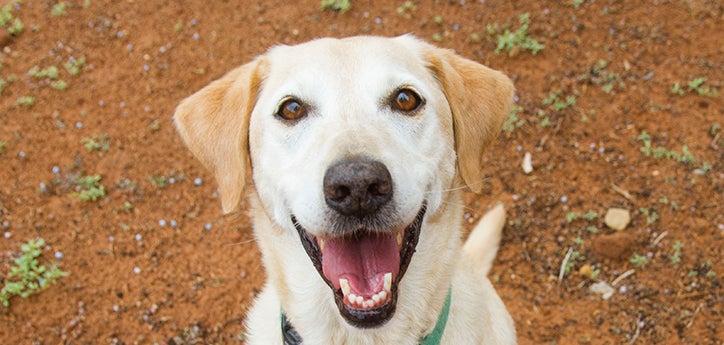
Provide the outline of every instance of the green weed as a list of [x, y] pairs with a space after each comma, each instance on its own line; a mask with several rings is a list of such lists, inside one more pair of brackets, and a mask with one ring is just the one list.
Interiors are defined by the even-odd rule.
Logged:
[[12, 23], [7, 29], [7, 32], [11, 35], [16, 36], [20, 34], [24, 29], [24, 25], [22, 21], [18, 18], [15, 18]]
[[62, 91], [67, 89], [68, 85], [68, 83], [63, 80], [56, 80], [52, 82], [51, 81], [50, 86], [54, 89]]
[[654, 223], [660, 218], [658, 213], [657, 213], [655, 209], [651, 208], [646, 208], [642, 207], [638, 210], [645, 216], [646, 220], [648, 226]]
[[658, 146], [654, 147], [652, 144], [652, 138], [646, 131], [642, 131], [637, 138], [637, 140], [642, 142], [643, 146], [639, 149], [645, 156], [657, 159], [667, 159], [674, 160], [680, 163], [688, 165], [692, 165], [698, 162], [696, 158], [686, 145], [682, 146], [681, 152], [674, 151], [662, 146]]
[[102, 198], [106, 195], [105, 188], [100, 182], [103, 178], [99, 175], [90, 175], [81, 177], [76, 181], [76, 187], [77, 191], [76, 195], [80, 200], [85, 202], [90, 201], [95, 201]]
[[8, 3], [1, 7], [0, 8], [0, 27], [4, 27], [13, 20], [13, 15], [12, 13], [13, 9], [13, 5], [10, 3]]
[[77, 59], [71, 58], [66, 62], [63, 65], [67, 72], [72, 75], [75, 76], [79, 74], [82, 70], [82, 69], [85, 65], [86, 62], [85, 57], [81, 57]]
[[0, 292], [0, 303], [5, 307], [10, 307], [10, 298], [13, 296], [19, 296], [25, 298], [38, 293], [51, 285], [56, 283], [58, 279], [67, 276], [68, 274], [55, 265], [47, 266], [40, 264], [38, 260], [42, 253], [42, 249], [45, 245], [45, 241], [39, 237], [39, 239], [31, 240], [21, 245], [21, 253], [19, 257], [14, 260], [14, 264], [11, 268], [4, 282], [4, 286]]
[[5, 151], [7, 147], [7, 142], [5, 141], [0, 140], [0, 154], [3, 154]]
[[584, 0], [572, 0], [572, 2], [571, 3], [574, 8], [578, 8], [586, 1]]
[[674, 265], [678, 265], [681, 261], [681, 259], [683, 244], [679, 241], [675, 241], [672, 247], [672, 253], [669, 258], [670, 258], [670, 262]]
[[417, 7], [414, 1], [409, 1], [409, 0], [404, 2], [399, 6], [398, 6], [396, 10], [397, 14], [409, 19], [412, 17], [411, 12], [415, 11]]
[[703, 77], [698, 77], [691, 80], [687, 85], [689, 91], [695, 92], [701, 96], [714, 97], [718, 94], [716, 90], [712, 88], [705, 84], [707, 79]]
[[55, 17], [65, 15], [66, 13], [67, 4], [64, 2], [60, 2], [53, 5], [53, 6], [51, 10], [51, 16]]
[[54, 80], [58, 78], [58, 74], [59, 70], [56, 66], [50, 66], [43, 69], [37, 66], [33, 66], [28, 72], [28, 75], [36, 78], [41, 79], [46, 78]]
[[685, 94], [685, 91], [678, 81], [672, 85], [670, 92], [675, 95], [682, 96]]
[[495, 52], [499, 53], [503, 51], [508, 52], [509, 56], [513, 56], [520, 50], [528, 50], [534, 55], [543, 50], [545, 46], [537, 41], [537, 40], [529, 36], [528, 31], [530, 23], [530, 17], [529, 13], [524, 13], [518, 16], [520, 27], [516, 30], [511, 32], [508, 28], [501, 34], [497, 36], [497, 46]]
[[522, 107], [517, 105], [513, 105], [505, 121], [502, 126], [502, 129], [507, 133], [512, 133], [516, 129], [521, 127], [525, 124], [525, 120], [520, 118], [518, 115], [523, 111]]
[[152, 184], [158, 188], [163, 188], [167, 186], [169, 184], [168, 179], [166, 176], [158, 175], [154, 175], [149, 178], [149, 180]]
[[102, 134], [94, 137], [87, 137], [82, 139], [81, 142], [86, 150], [90, 152], [95, 151], [103, 151], [105, 152], [109, 150], [110, 144], [110, 140], [107, 134]]
[[4, 89], [7, 87], [8, 83], [7, 81], [2, 78], [0, 78], [0, 95], [2, 94]]
[[567, 262], [565, 263], [564, 268], [564, 276], [568, 275], [573, 268], [579, 260], [585, 260], [585, 258], [579, 251], [575, 250], [573, 250]]
[[642, 267], [648, 264], [649, 260], [646, 256], [637, 254], [638, 253], [635, 253], [630, 257], [629, 262], [636, 267]]
[[32, 96], [20, 96], [22, 97], [18, 97], [16, 101], [16, 105], [21, 106], [29, 107], [35, 104], [35, 98]]
[[321, 6], [322, 10], [332, 10], [341, 12], [345, 12], [349, 10], [351, 7], [351, 1], [349, 0], [321, 0]]
[[561, 92], [553, 91], [541, 102], [545, 105], [549, 106], [556, 111], [561, 111], [567, 108], [576, 104], [576, 97], [572, 95], [569, 95], [564, 98], [561, 97]]

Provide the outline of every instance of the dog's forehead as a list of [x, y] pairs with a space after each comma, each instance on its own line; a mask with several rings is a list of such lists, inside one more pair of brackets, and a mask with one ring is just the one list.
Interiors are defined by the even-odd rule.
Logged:
[[418, 75], [425, 72], [425, 66], [417, 48], [415, 39], [404, 36], [393, 38], [366, 36], [359, 36], [341, 39], [324, 38], [293, 46], [278, 46], [271, 49], [267, 55], [271, 68], [270, 78], [275, 79], [284, 79], [295, 78], [304, 79], [316, 82], [333, 79], [353, 82], [362, 79], [376, 78], [381, 79], [388, 78], [392, 74], [411, 74]]

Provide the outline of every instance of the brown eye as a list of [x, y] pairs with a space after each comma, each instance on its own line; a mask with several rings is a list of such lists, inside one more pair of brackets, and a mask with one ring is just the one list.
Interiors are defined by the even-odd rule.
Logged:
[[422, 103], [422, 99], [417, 93], [410, 89], [405, 88], [397, 91], [392, 100], [392, 107], [397, 110], [404, 112], [411, 112], [419, 108]]
[[275, 114], [286, 120], [297, 120], [302, 118], [307, 114], [307, 110], [302, 102], [294, 98], [289, 98], [282, 103]]

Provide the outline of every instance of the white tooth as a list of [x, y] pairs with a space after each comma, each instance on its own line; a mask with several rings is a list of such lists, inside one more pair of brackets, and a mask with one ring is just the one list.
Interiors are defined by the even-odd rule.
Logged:
[[384, 275], [384, 290], [387, 291], [391, 291], [392, 278], [392, 274], [393, 273], [389, 272]]
[[356, 296], [356, 301], [355, 299], [356, 304], [361, 305], [362, 305], [363, 300], [364, 300], [362, 296]]
[[349, 283], [347, 279], [340, 278], [339, 281], [340, 286], [343, 293], [343, 296], [345, 296], [349, 295], [351, 290], [350, 287]]
[[318, 239], [318, 244], [320, 248], [320, 250], [323, 250], [325, 246], [325, 241], [323, 239], [319, 238]]
[[372, 299], [376, 305], [380, 300], [380, 293], [374, 295], [373, 294]]
[[365, 308], [369, 308], [371, 307], [370, 302], [371, 301], [364, 301], [362, 305], [364, 309]]
[[398, 246], [401, 246], [402, 244], [403, 236], [404, 232], [405, 231], [401, 230], [397, 232], [396, 238]]
[[378, 293], [379, 297], [379, 298], [381, 302], [382, 302], [386, 301], [387, 297], [387, 293], [386, 291], [382, 291]]
[[355, 294], [351, 293], [347, 296], [350, 303], [354, 304], [356, 301], [357, 296]]

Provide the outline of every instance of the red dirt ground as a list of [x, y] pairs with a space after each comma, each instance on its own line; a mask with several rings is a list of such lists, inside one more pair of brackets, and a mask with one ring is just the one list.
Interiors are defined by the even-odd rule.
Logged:
[[[485, 155], [487, 181], [483, 196], [466, 195], [468, 228], [495, 200], [507, 203], [510, 218], [491, 279], [515, 319], [521, 344], [722, 344], [724, 337], [721, 281], [724, 190], [722, 184], [723, 141], [715, 123], [724, 124], [722, 95], [702, 96], [687, 90], [688, 81], [701, 76], [714, 91], [721, 91], [724, 58], [721, 2], [700, 0], [586, 0], [577, 9], [568, 1], [421, 1], [404, 16], [396, 12], [403, 1], [354, 1], [350, 12], [320, 11], [319, 1], [87, 1], [68, 1], [64, 15], [50, 16], [55, 0], [24, 0], [12, 13], [23, 21], [25, 30], [15, 37], [0, 29], [0, 78], [15, 79], [0, 93], [0, 141], [7, 142], [0, 156], [0, 227], [0, 281], [4, 280], [21, 243], [40, 236], [49, 244], [42, 261], [59, 263], [70, 275], [41, 293], [26, 299], [12, 298], [10, 308], [0, 308], [0, 344], [152, 344], [238, 343], [244, 312], [265, 278], [246, 215], [222, 218], [213, 180], [183, 147], [169, 119], [180, 99], [276, 43], [292, 44], [323, 36], [416, 34], [509, 74], [517, 84], [522, 126], [502, 136]], [[518, 26], [517, 15], [530, 12], [530, 35], [546, 45], [541, 53], [495, 54], [495, 36], [485, 33], [489, 24]], [[69, 185], [78, 175], [100, 174], [108, 196], [96, 202], [79, 202]], [[644, 156], [638, 136], [645, 129], [654, 144], [679, 151], [685, 144], [697, 160], [690, 164]], [[632, 223], [618, 234], [603, 224], [603, 215], [610, 206], [632, 210]], [[27, 76], [28, 69], [57, 65], [68, 90], [54, 90], [47, 80]], [[608, 301], [588, 290], [596, 280], [610, 282], [631, 268], [636, 273], [622, 280]], [[574, 106], [554, 111], [542, 102], [554, 90], [577, 97]], [[561, 262], [570, 247], [582, 255], [562, 281], [557, 281]], [[81, 140], [107, 133], [110, 150], [87, 152]], [[71, 56], [88, 61], [80, 74], [72, 77], [62, 66]], [[526, 176], [519, 165], [525, 152], [532, 152], [535, 171]], [[577, 272], [587, 263], [601, 271], [594, 281]], [[594, 210], [598, 218], [567, 221], [568, 212], [583, 213]], [[160, 188], [150, 181], [152, 176], [174, 177], [177, 182]], [[634, 253], [650, 257], [647, 265], [636, 267], [628, 260]], [[670, 262], [676, 240], [683, 244], [678, 265]], [[16, 105], [17, 97], [33, 95], [36, 103], [29, 107]], [[683, 85], [683, 97], [669, 92], [676, 81]], [[176, 229], [158, 226], [160, 219], [179, 223]], [[604, 72], [592, 68], [601, 58], [609, 63]], [[195, 177], [203, 178], [203, 186], [194, 186]], [[53, 259], [56, 251], [64, 253], [62, 260]], [[612, 80], [610, 93], [601, 89]], [[134, 207], [124, 211], [125, 201]]]

